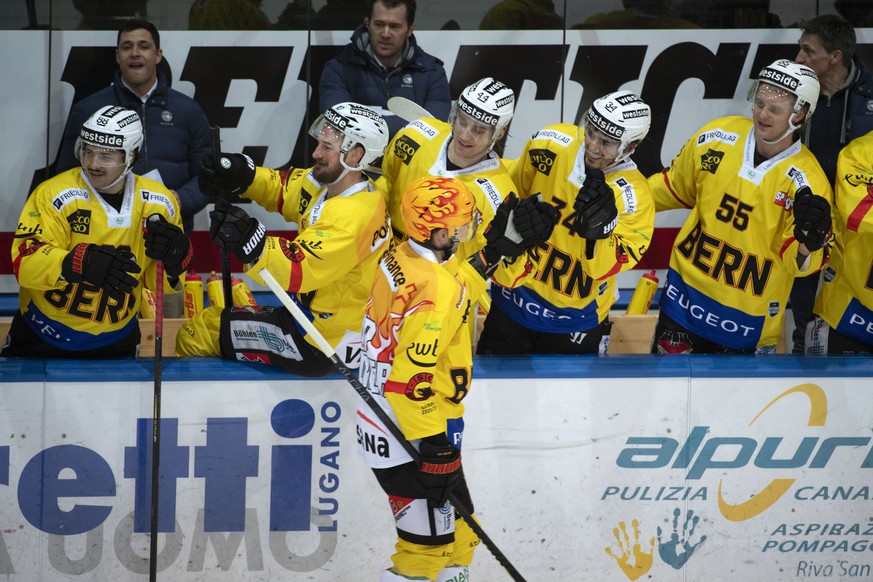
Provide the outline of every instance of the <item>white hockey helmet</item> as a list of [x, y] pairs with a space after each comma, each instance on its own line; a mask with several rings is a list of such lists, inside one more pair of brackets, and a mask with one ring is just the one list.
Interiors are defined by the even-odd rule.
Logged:
[[[328, 108], [310, 127], [309, 133], [313, 138], [318, 139], [325, 125], [329, 126], [344, 136], [340, 149], [340, 162], [345, 169], [351, 171], [373, 170], [378, 168], [378, 164], [374, 165], [383, 155], [389, 140], [389, 128], [383, 117], [368, 107], [354, 102], [343, 102]], [[346, 164], [345, 159], [346, 154], [356, 145], [361, 145], [365, 151], [357, 167], [351, 167]]]
[[820, 83], [814, 71], [810, 68], [787, 59], [779, 59], [762, 69], [759, 73], [756, 80], [751, 89], [748, 100], [753, 101], [760, 83], [766, 83], [795, 95], [796, 99], [793, 110], [795, 114], [801, 110], [805, 104], [809, 104], [808, 119], [815, 110], [820, 91]]
[[514, 92], [505, 84], [490, 77], [485, 77], [465, 88], [453, 105], [449, 123], [453, 124], [456, 115], [462, 112], [477, 122], [493, 128], [491, 147], [505, 134], [513, 116], [515, 97]]
[[615, 162], [620, 162], [627, 158], [632, 152], [629, 147], [638, 143], [644, 139], [649, 130], [651, 122], [651, 107], [632, 91], [622, 90], [605, 95], [595, 100], [583, 117], [581, 125], [585, 128], [592, 126], [606, 135], [620, 141], [620, 146], [616, 156]]
[[122, 176], [129, 172], [136, 162], [143, 139], [143, 133], [142, 124], [138, 115], [135, 111], [117, 106], [102, 106], [84, 122], [74, 146], [74, 153], [77, 159], [82, 160], [81, 152], [85, 145], [106, 149], [122, 150], [124, 154], [125, 171]]

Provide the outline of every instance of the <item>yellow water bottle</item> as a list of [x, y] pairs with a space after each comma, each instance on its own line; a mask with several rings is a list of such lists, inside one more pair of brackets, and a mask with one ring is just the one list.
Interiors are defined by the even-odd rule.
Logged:
[[244, 281], [238, 278], [232, 277], [232, 296], [235, 306], [257, 305], [253, 295]]
[[630, 301], [625, 314], [632, 315], [646, 314], [657, 289], [659, 284], [659, 280], [654, 269], [642, 275]]
[[203, 310], [204, 305], [203, 284], [202, 277], [197, 275], [195, 271], [191, 270], [186, 273], [183, 286], [184, 290], [184, 316], [189, 319], [194, 317]]
[[210, 276], [207, 280], [207, 293], [209, 300], [211, 306], [225, 307], [223, 292], [223, 282], [222, 275], [212, 271]]

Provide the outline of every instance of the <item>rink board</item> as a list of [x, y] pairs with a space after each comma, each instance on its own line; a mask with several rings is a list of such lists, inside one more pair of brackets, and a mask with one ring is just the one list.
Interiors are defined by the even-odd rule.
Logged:
[[[814, 577], [869, 580], [873, 555], [870, 489], [873, 462], [873, 368], [868, 359], [614, 357], [479, 359], [467, 404], [464, 463], [479, 515], [487, 532], [529, 581], [567, 580], [774, 581]], [[384, 497], [357, 455], [354, 422], [357, 395], [343, 379], [291, 380], [277, 372], [210, 360], [166, 360], [162, 393], [160, 578], [178, 581], [279, 579], [320, 581], [373, 580], [392, 552], [393, 524]], [[147, 572], [152, 398], [151, 362], [21, 362], [0, 359], [0, 427], [0, 573], [6, 581], [139, 580]], [[511, 580], [482, 546], [471, 571], [478, 581]]]

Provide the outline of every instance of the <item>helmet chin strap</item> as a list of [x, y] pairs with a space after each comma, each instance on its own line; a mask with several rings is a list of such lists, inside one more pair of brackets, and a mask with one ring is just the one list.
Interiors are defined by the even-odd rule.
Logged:
[[360, 172], [364, 170], [363, 164], [356, 167], [349, 166], [345, 161], [345, 159], [349, 152], [347, 152], [340, 157], [340, 163], [343, 168], [343, 170], [336, 179], [327, 185], [333, 185], [339, 182], [346, 177], [348, 173], [353, 171]]
[[773, 145], [778, 143], [786, 137], [796, 131], [800, 126], [793, 123], [792, 119], [789, 119], [788, 124], [788, 129], [778, 138], [772, 141], [761, 138], [761, 141], [769, 145]]

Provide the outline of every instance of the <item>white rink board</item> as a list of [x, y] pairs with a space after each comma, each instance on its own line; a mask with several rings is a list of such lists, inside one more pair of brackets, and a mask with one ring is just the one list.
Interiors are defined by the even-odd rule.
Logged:
[[[647, 376], [638, 369], [638, 362], [664, 362], [643, 357], [609, 360], [529, 359], [536, 364], [526, 369], [540, 378], [489, 365], [474, 383], [467, 404], [464, 464], [482, 526], [529, 582], [595, 579], [721, 582], [780, 581], [798, 578], [873, 579], [873, 516], [870, 503], [873, 370], [868, 364], [854, 377], [836, 367], [793, 366], [781, 372], [767, 367], [767, 360], [727, 360], [727, 366], [691, 364]], [[165, 537], [159, 579], [175, 581], [278, 580], [338, 581], [374, 580], [394, 549], [389, 507], [372, 476], [355, 454], [354, 393], [344, 380], [283, 380], [279, 374], [222, 362], [168, 361], [163, 386], [162, 475], [177, 474], [173, 491], [162, 488], [162, 504], [175, 501], [176, 532]], [[0, 580], [140, 580], [147, 571], [148, 534], [130, 533], [137, 468], [149, 464], [125, 449], [137, 446], [137, 417], [150, 440], [152, 382], [148, 380], [149, 362], [86, 365], [81, 377], [69, 372], [74, 363], [52, 371], [45, 383], [33, 379], [11, 383], [12, 375], [0, 359]], [[295, 487], [271, 478], [285, 470], [288, 475], [310, 474], [309, 505], [314, 513], [305, 531], [271, 532], [271, 493]], [[482, 545], [471, 570], [471, 580], [498, 582], [511, 579]], [[245, 506], [245, 531], [205, 531], [204, 514], [231, 514]], [[306, 466], [284, 467], [280, 450], [311, 450], [312, 462]], [[764, 493], [756, 508], [737, 507], [775, 482], [786, 488], [781, 495]], [[42, 528], [81, 528], [89, 518], [100, 523], [74, 536], [45, 533]], [[728, 373], [731, 361], [744, 361], [743, 378], [704, 377]], [[208, 490], [225, 488], [226, 498], [207, 503]], [[286, 425], [270, 419], [281, 410], [289, 414]], [[748, 362], [765, 362], [760, 373], [748, 371]], [[42, 494], [33, 478], [43, 466]], [[694, 533], [682, 528], [691, 511]], [[578, 377], [554, 377], [574, 368]], [[674, 511], [680, 512], [672, 541]], [[40, 518], [36, 498], [45, 510]]]

